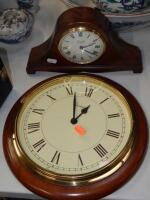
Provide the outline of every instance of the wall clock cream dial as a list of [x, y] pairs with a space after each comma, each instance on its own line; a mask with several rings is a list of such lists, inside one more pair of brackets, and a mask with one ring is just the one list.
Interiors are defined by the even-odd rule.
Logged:
[[[68, 79], [64, 77], [55, 80], [55, 83], [50, 83], [32, 95], [30, 100], [25, 101], [24, 106], [18, 118], [17, 135], [18, 142], [23, 150], [28, 156], [32, 160], [39, 166], [46, 170], [63, 175], [86, 175], [86, 173], [95, 173], [95, 171], [105, 168], [107, 165], [111, 165], [115, 163], [114, 159], [119, 159], [124, 156], [130, 150], [127, 147], [131, 141], [132, 119], [132, 115], [128, 104], [123, 97], [112, 88], [100, 81], [96, 81], [87, 76], [83, 82], [82, 77], [74, 77]], [[82, 110], [88, 108], [87, 113], [83, 113], [79, 118], [77, 118], [82, 112]], [[73, 106], [74, 98], [76, 98], [76, 104], [74, 109]], [[80, 133], [79, 129], [84, 129], [85, 134]], [[73, 109], [75, 113], [73, 117]]]
[[64, 35], [61, 39], [59, 43], [59, 50], [62, 55], [63, 56], [68, 60], [74, 63], [83, 64], [94, 62], [96, 60], [102, 55], [105, 49], [105, 45], [99, 34], [94, 31], [91, 31], [83, 27], [77, 27], [79, 28], [74, 28], [70, 30], [66, 33]]
[[[136, 140], [134, 122], [135, 124], [135, 117], [131, 103], [127, 96], [123, 95], [118, 87], [115, 83], [103, 78], [97, 76], [85, 74], [79, 74], [77, 75], [64, 75], [55, 77], [44, 82], [34, 87], [20, 99], [9, 116], [13, 115], [14, 122], [7, 120], [4, 138], [5, 148], [5, 152], [7, 159], [13, 152], [13, 159], [11, 167], [15, 168], [20, 165], [23, 167], [25, 174], [27, 170], [27, 179], [20, 179], [27, 187], [35, 192], [37, 192], [31, 185], [30, 178], [37, 179], [38, 189], [48, 193], [46, 188], [57, 187], [60, 193], [65, 190], [67, 196], [66, 186], [70, 186], [70, 196], [73, 189], [76, 193], [80, 186], [84, 188], [82, 192], [89, 187], [99, 184], [103, 181], [107, 180], [111, 177], [128, 163], [133, 153], [134, 145]], [[7, 134], [7, 126], [13, 126], [11, 135], [12, 139], [11, 146], [6, 144], [8, 140]], [[40, 182], [45, 179], [46, 183]], [[49, 193], [54, 191], [50, 189]], [[45, 196], [42, 191], [41, 195]], [[13, 166], [13, 161], [16, 164]], [[12, 170], [16, 173], [17, 170]], [[17, 161], [14, 160], [15, 156]], [[103, 194], [97, 194], [100, 196]]]

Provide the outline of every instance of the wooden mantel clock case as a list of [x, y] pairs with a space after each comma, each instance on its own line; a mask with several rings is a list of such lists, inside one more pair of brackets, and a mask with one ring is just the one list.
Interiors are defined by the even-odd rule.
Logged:
[[134, 72], [138, 73], [142, 72], [142, 64], [141, 53], [139, 49], [135, 46], [129, 44], [121, 39], [111, 28], [111, 24], [107, 18], [97, 9], [86, 7], [76, 7], [68, 10], [61, 14], [57, 21], [55, 29], [53, 33], [49, 39], [41, 45], [36, 47], [32, 49], [30, 54], [27, 66], [27, 73], [31, 74], [37, 71], [44, 71], [67, 72], [79, 72], [83, 71], [90, 72], [105, 72], [114, 71], [131, 70]]
[[106, 78], [90, 74], [83, 73], [81, 74], [68, 74], [56, 76], [48, 79], [36, 85], [24, 94], [15, 104], [9, 114], [4, 128], [3, 143], [4, 151], [7, 162], [15, 176], [31, 191], [45, 198], [55, 200], [96, 200], [110, 194], [128, 181], [137, 170], [143, 160], [147, 148], [148, 136], [147, 122], [144, 114], [138, 102], [125, 88], [114, 82]]

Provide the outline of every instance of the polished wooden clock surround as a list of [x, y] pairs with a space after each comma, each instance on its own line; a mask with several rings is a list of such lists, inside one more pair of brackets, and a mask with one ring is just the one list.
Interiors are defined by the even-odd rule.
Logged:
[[44, 81], [38, 84], [25, 93], [16, 103], [10, 112], [7, 119], [4, 129], [3, 142], [3, 146], [6, 159], [12, 171], [15, 175], [28, 189], [37, 194], [46, 198], [51, 199], [60, 200], [90, 200], [99, 199], [111, 193], [117, 189], [121, 186], [132, 177], [132, 175], [136, 172], [140, 165], [143, 160], [147, 148], [148, 138], [148, 129], [146, 119], [144, 113], [136, 99], [122, 86], [104, 77], [99, 77], [103, 80], [110, 84], [116, 88], [124, 95], [128, 102], [131, 107], [133, 114], [134, 119], [133, 130], [135, 134], [134, 146], [131, 154], [127, 161], [123, 164], [121, 168], [111, 175], [104, 179], [100, 181], [93, 183], [81, 186], [68, 186], [51, 183], [48, 179], [45, 179], [38, 174], [31, 168], [30, 168], [21, 161], [16, 152], [14, 146], [13, 138], [13, 134], [15, 127], [15, 122], [17, 114], [20, 109], [22, 105], [22, 100], [38, 86], [39, 86], [46, 81]]
[[[136, 73], [141, 73], [143, 69], [142, 64], [141, 52], [140, 52], [139, 48], [124, 41], [119, 37], [117, 33], [112, 30], [111, 24], [107, 18], [102, 14], [101, 14], [99, 10], [87, 7], [76, 7], [68, 10], [61, 14], [57, 21], [55, 29], [51, 36], [47, 40], [47, 41], [40, 45], [36, 47], [32, 48], [28, 61], [26, 71], [27, 69], [27, 73], [32, 74], [38, 71], [43, 71], [66, 72], [79, 72], [83, 71], [90, 72], [105, 72], [116, 71], [131, 70]], [[92, 31], [94, 30], [99, 33], [106, 46], [105, 52], [95, 61], [87, 64], [79, 64], [71, 62], [65, 59], [60, 53], [58, 49], [58, 45], [60, 40], [63, 36], [65, 32], [72, 28], [76, 28], [82, 26]]]

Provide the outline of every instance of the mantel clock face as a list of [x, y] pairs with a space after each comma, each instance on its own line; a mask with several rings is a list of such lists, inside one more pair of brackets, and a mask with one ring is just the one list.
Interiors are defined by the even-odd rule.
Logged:
[[65, 33], [61, 39], [58, 46], [59, 50], [63, 57], [70, 61], [74, 63], [83, 64], [85, 64], [93, 62], [97, 60], [103, 53], [105, 49], [105, 43], [101, 37], [99, 33], [94, 30], [88, 30], [87, 28], [79, 26], [80, 27], [70, 29], [70, 30]]
[[[121, 176], [124, 183], [136, 169], [134, 162], [140, 162], [145, 152], [147, 132], [145, 120], [143, 120], [142, 134], [142, 139], [138, 140], [141, 136], [140, 127], [135, 126], [139, 122], [139, 118], [145, 119], [141, 110], [139, 114], [135, 107], [139, 110], [140, 108], [136, 101], [127, 91], [117, 84], [107, 79], [92, 75], [84, 74], [76, 75], [62, 75], [47, 80], [35, 86], [22, 97], [14, 106], [7, 119], [4, 132], [4, 151], [8, 162], [13, 172], [23, 184], [34, 192], [48, 198], [52, 198], [73, 199], [82, 199], [86, 198], [93, 199], [99, 198], [108, 194], [123, 184], [119, 180]], [[142, 141], [143, 145], [142, 155], [136, 154]], [[24, 175], [20, 175], [18, 168], [22, 168]], [[85, 193], [86, 189], [89, 192]]]

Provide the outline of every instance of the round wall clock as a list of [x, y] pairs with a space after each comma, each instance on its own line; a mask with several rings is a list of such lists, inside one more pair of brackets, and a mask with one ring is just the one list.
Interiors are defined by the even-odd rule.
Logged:
[[135, 46], [129, 44], [122, 40], [111, 28], [111, 24], [105, 16], [101, 14], [99, 10], [88, 7], [76, 7], [68, 10], [61, 14], [58, 19], [56, 23], [55, 29], [49, 39], [45, 42], [39, 46], [32, 49], [30, 54], [27, 66], [27, 73], [34, 73], [37, 71], [50, 71], [67, 72], [80, 71], [100, 72], [109, 71], [128, 70], [132, 70], [135, 72], [142, 72], [142, 64], [141, 53], [139, 49]]
[[36, 85], [24, 94], [15, 104], [9, 114], [5, 125], [3, 139], [3, 144], [5, 156], [9, 166], [17, 178], [29, 189], [33, 192], [43, 197], [51, 199], [91, 200], [98, 199], [111, 193], [125, 183], [136, 171], [144, 158], [148, 139], [147, 123], [143, 112], [140, 106], [134, 97], [124, 88], [118, 84], [106, 78], [94, 75], [84, 74], [72, 74], [60, 75], [46, 80]]

